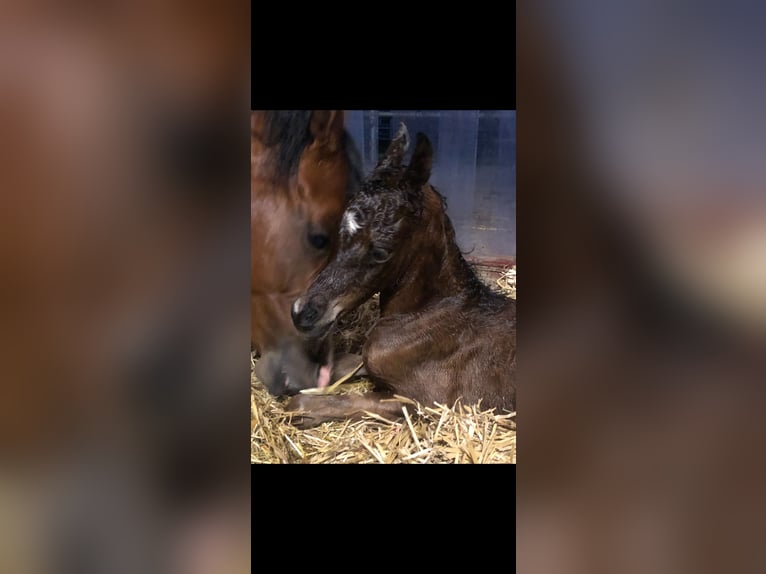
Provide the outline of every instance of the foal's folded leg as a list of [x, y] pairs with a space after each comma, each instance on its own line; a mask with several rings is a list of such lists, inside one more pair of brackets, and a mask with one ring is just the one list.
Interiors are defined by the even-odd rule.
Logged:
[[[356, 369], [361, 362], [362, 364], [362, 356], [357, 354], [343, 353], [345, 354], [338, 354], [335, 359], [331, 383], [334, 383]], [[352, 379], [359, 377], [366, 376], [366, 369], [362, 366], [354, 375]]]
[[324, 422], [336, 420], [360, 420], [368, 411], [393, 421], [403, 417], [402, 403], [392, 398], [390, 394], [373, 392], [362, 394], [332, 395], [312, 395], [300, 394], [292, 397], [285, 407], [285, 411], [296, 411], [291, 420], [293, 425], [299, 428], [311, 428]]

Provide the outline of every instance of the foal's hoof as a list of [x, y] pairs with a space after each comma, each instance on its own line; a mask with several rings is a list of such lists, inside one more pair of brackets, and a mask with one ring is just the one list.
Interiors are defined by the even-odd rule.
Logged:
[[284, 410], [291, 413], [290, 423], [300, 429], [315, 427], [325, 422], [343, 420], [353, 413], [353, 409], [349, 408], [349, 397], [345, 395], [313, 395], [299, 394], [294, 396], [286, 403]]
[[311, 412], [322, 404], [316, 400], [320, 397], [302, 394], [298, 394], [291, 397], [285, 405], [283, 409], [290, 414], [289, 422], [295, 427], [303, 429], [314, 427], [320, 425], [325, 419], [316, 415], [319, 413]]
[[301, 394], [297, 394], [289, 399], [285, 405], [284, 410], [287, 411], [304, 411], [310, 410], [311, 406], [311, 399], [316, 398], [309, 395]]

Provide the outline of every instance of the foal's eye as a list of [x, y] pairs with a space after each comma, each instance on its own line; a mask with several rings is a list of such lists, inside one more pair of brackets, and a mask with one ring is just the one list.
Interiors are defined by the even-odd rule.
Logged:
[[315, 248], [321, 250], [326, 248], [329, 243], [329, 236], [325, 234], [319, 233], [313, 234], [313, 233], [308, 236], [309, 243]]
[[374, 247], [370, 252], [372, 259], [377, 263], [384, 263], [390, 258], [390, 254], [385, 250], [380, 248]]

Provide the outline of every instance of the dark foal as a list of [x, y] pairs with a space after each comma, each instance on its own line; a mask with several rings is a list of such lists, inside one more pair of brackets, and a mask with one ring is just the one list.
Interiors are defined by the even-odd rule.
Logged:
[[361, 417], [365, 410], [396, 419], [402, 414], [401, 403], [390, 400], [393, 393], [427, 404], [435, 402], [451, 405], [460, 398], [465, 405], [481, 401], [482, 407], [511, 410], [515, 408], [516, 301], [490, 291], [477, 277], [455, 244], [454, 230], [444, 208], [443, 199], [429, 183], [433, 152], [429, 139], [419, 133], [410, 165], [401, 166], [410, 139], [403, 124], [385, 155], [343, 214], [339, 252], [324, 270], [319, 273], [303, 297], [295, 301], [292, 311], [294, 324], [301, 331], [317, 338], [329, 330], [339, 315], [358, 306], [379, 291], [381, 317], [370, 334], [363, 351], [365, 369], [378, 391], [361, 395], [297, 395], [288, 404], [288, 409], [305, 411], [293, 421], [300, 426], [312, 426], [328, 420]]
[[316, 337], [303, 337], [294, 327], [290, 314], [291, 304], [306, 288], [315, 274], [328, 262], [338, 244], [338, 229], [347, 201], [357, 190], [361, 179], [361, 160], [350, 135], [344, 130], [344, 116], [341, 110], [303, 111], [253, 111], [251, 116], [251, 326], [253, 347], [261, 356], [255, 367], [256, 374], [273, 395], [295, 394], [301, 389], [329, 384], [336, 363], [329, 334]]

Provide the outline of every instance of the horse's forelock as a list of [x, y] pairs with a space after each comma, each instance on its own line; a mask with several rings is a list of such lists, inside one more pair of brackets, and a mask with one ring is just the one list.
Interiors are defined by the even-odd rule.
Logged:
[[[264, 124], [263, 141], [266, 146], [274, 149], [274, 165], [276, 178], [289, 178], [297, 173], [303, 151], [313, 140], [310, 130], [310, 125], [312, 114], [312, 110], [276, 110], [264, 112]], [[354, 196], [359, 189], [364, 176], [363, 162], [362, 157], [351, 135], [344, 129], [342, 144], [349, 166], [349, 178], [347, 194], [349, 198]]]
[[263, 139], [266, 146], [272, 148], [275, 152], [273, 156], [275, 174], [276, 178], [288, 178], [297, 172], [303, 150], [310, 144], [312, 138], [309, 129], [311, 110], [290, 110], [286, 111], [278, 110], [265, 112]]

